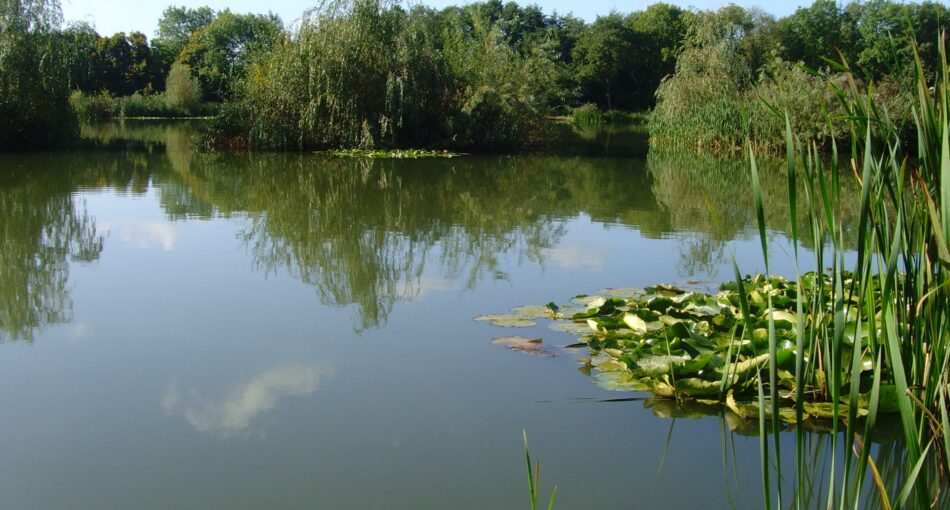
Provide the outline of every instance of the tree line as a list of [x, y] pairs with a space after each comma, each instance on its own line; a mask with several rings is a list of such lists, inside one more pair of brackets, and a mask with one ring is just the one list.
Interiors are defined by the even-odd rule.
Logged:
[[[217, 124], [218, 139], [272, 147], [419, 144], [425, 145], [506, 146], [545, 138], [542, 118], [588, 104], [602, 110], [644, 111], [669, 106], [673, 94], [662, 94], [687, 57], [687, 72], [704, 72], [707, 79], [727, 79], [743, 90], [786, 71], [831, 69], [825, 58], [846, 59], [860, 79], [900, 81], [902, 70], [893, 64], [912, 55], [911, 36], [920, 42], [923, 56], [935, 54], [936, 34], [946, 22], [947, 7], [935, 2], [903, 4], [890, 0], [843, 3], [821, 0], [779, 19], [761, 10], [730, 5], [717, 11], [698, 11], [661, 3], [630, 13], [611, 12], [588, 22], [569, 14], [547, 13], [537, 6], [491, 0], [437, 9], [386, 0], [330, 0], [287, 27], [276, 15], [244, 14], [201, 8], [169, 7], [163, 13], [152, 41], [139, 31], [102, 36], [86, 23], [63, 27], [56, 0], [0, 0], [0, 105], [8, 110], [6, 124], [19, 124], [37, 116], [12, 98], [32, 80], [43, 80], [60, 105], [65, 95], [153, 98], [159, 96], [170, 112], [190, 111], [199, 103], [224, 104], [223, 120]], [[720, 47], [718, 58], [703, 63], [698, 50]], [[729, 72], [712, 73], [688, 65], [711, 66], [715, 61]], [[0, 141], [17, 136], [5, 125]], [[290, 100], [309, 108], [293, 109]], [[94, 107], [74, 100], [73, 107]], [[395, 127], [412, 136], [398, 136]]]

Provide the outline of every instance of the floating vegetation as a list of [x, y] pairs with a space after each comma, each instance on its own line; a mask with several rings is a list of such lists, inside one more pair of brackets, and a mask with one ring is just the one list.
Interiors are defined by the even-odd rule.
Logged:
[[532, 319], [512, 314], [493, 314], [491, 315], [486, 315], [476, 316], [473, 320], [480, 321], [486, 321], [491, 323], [492, 325], [500, 327], [516, 327], [516, 328], [537, 326], [537, 322]]
[[340, 157], [368, 158], [377, 159], [409, 159], [432, 158], [451, 158], [466, 155], [462, 153], [451, 152], [447, 150], [402, 149], [396, 150], [349, 149], [339, 149], [341, 150], [318, 151], [317, 154]]
[[[767, 277], [761, 275], [723, 284], [715, 295], [666, 285], [637, 289], [604, 289], [596, 295], [577, 295], [570, 301], [587, 309], [548, 304], [543, 315], [537, 306], [514, 308], [516, 314], [479, 317], [499, 326], [521, 326], [545, 315], [552, 320], [548, 328], [578, 336], [580, 345], [589, 348], [584, 368], [599, 386], [611, 390], [649, 392], [656, 398], [695, 402], [700, 405], [724, 406], [741, 418], [759, 419], [758, 374], [768, 368], [771, 329], [775, 342], [777, 410], [781, 422], [797, 423], [796, 395], [804, 395], [802, 419], [848, 418], [849, 408], [844, 396], [837, 404], [830, 400], [822, 361], [811, 346], [803, 346], [804, 386], [800, 392], [794, 375], [799, 327], [803, 338], [819, 338], [818, 329], [833, 335], [835, 313], [844, 313], [845, 322], [840, 334], [845, 344], [859, 347], [844, 350], [858, 353], [873, 335], [869, 323], [880, 329], [880, 313], [872, 317], [854, 307], [834, 307], [853, 299], [841, 290], [859, 286], [848, 274], [836, 292], [830, 277], [814, 273], [802, 275], [802, 283], [808, 291], [800, 321], [795, 309], [798, 298], [796, 283], [777, 276]], [[859, 368], [859, 399], [854, 412], [858, 417], [867, 415], [874, 368], [873, 360], [866, 356], [858, 360], [846, 359], [841, 361]], [[895, 389], [891, 385], [880, 385], [877, 412], [897, 412]], [[508, 337], [496, 340], [515, 350], [532, 351], [540, 348], [540, 340]], [[773, 405], [767, 398], [764, 413], [771, 418]], [[819, 304], [807, 301], [809, 296], [821, 296]], [[875, 289], [880, 285], [876, 279], [869, 284]]]
[[528, 355], [542, 357], [556, 357], [555, 353], [545, 349], [543, 345], [543, 338], [529, 338], [521, 336], [507, 336], [494, 339], [492, 343], [495, 345], [505, 346], [509, 349]]
[[501, 327], [532, 327], [537, 325], [536, 319], [548, 317], [549, 318], [556, 318], [556, 312], [552, 310], [553, 303], [546, 305], [529, 305], [514, 307], [509, 311], [514, 313], [504, 314], [493, 314], [476, 316], [473, 320], [490, 322], [493, 325]]

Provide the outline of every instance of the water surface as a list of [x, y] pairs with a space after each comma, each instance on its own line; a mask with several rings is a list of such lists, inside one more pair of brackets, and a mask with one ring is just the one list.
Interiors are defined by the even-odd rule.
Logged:
[[[527, 508], [521, 435], [527, 429], [533, 455], [542, 461], [542, 493], [558, 484], [558, 508], [757, 508], [762, 506], [757, 438], [743, 435], [755, 427], [695, 416], [669, 405], [605, 401], [630, 396], [600, 389], [579, 369], [582, 352], [559, 350], [556, 358], [531, 357], [490, 345], [493, 338], [511, 333], [471, 318], [611, 287], [640, 287], [661, 282], [712, 288], [732, 274], [727, 250], [733, 249], [745, 273], [762, 270], [742, 163], [610, 153], [602, 137], [587, 155], [475, 156], [444, 160], [386, 161], [332, 159], [310, 154], [207, 155], [191, 151], [193, 130], [189, 125], [129, 122], [85, 129], [96, 147], [68, 152], [0, 156], [0, 437], [0, 504], [5, 508], [225, 508], [442, 509]], [[792, 269], [779, 202], [770, 206], [775, 267], [787, 274]], [[520, 332], [560, 347], [574, 339], [541, 326]], [[765, 191], [777, 197], [784, 181], [765, 178]]]

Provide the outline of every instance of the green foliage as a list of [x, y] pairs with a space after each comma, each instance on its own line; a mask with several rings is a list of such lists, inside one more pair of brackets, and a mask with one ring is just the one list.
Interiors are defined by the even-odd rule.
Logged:
[[184, 64], [176, 63], [172, 67], [168, 75], [165, 88], [165, 98], [169, 106], [184, 112], [193, 112], [197, 110], [201, 100], [201, 90], [200, 85], [196, 79], [192, 76], [190, 67]]
[[70, 95], [69, 104], [75, 112], [79, 119], [85, 122], [90, 122], [120, 116], [120, 111], [116, 99], [107, 92], [104, 91], [98, 94], [87, 95], [77, 90]]
[[196, 94], [192, 92], [191, 103], [181, 103], [181, 97], [175, 99], [167, 93], [157, 94], [142, 94], [137, 92], [129, 96], [119, 97], [114, 96], [104, 91], [98, 94], [84, 94], [79, 91], [74, 91], [70, 96], [69, 101], [70, 105], [80, 119], [87, 122], [111, 118], [146, 117], [163, 117], [168, 118], [210, 115], [214, 112], [212, 106], [198, 103]]
[[199, 81], [206, 101], [218, 102], [230, 96], [233, 84], [243, 79], [248, 66], [256, 53], [269, 51], [280, 37], [282, 29], [280, 19], [273, 15], [235, 14], [228, 9], [217, 14], [212, 21], [197, 30], [191, 35], [179, 54], [177, 62], [188, 65]]
[[66, 52], [61, 40], [56, 36], [61, 18], [59, 3], [54, 0], [0, 0], [0, 149], [27, 149], [57, 146], [71, 142], [78, 133], [77, 121], [69, 104], [69, 82], [65, 58]]
[[757, 77], [748, 57], [757, 54], [744, 49], [740, 34], [749, 29], [749, 21], [736, 20], [721, 11], [696, 25], [678, 62], [676, 74], [664, 81], [657, 91], [658, 104], [649, 123], [653, 142], [666, 145], [712, 149], [720, 151], [737, 151], [749, 140], [758, 147], [769, 150], [777, 150], [783, 147], [785, 138], [784, 127], [778, 112], [787, 111], [793, 122], [796, 136], [812, 139], [821, 145], [849, 134], [846, 124], [840, 119], [844, 112], [836, 92], [846, 81], [844, 74], [810, 73], [792, 63], [776, 58], [761, 66]]
[[521, 146], [541, 140], [544, 126], [543, 107], [553, 69], [552, 61], [542, 51], [520, 52], [505, 44], [499, 27], [453, 14], [443, 16], [424, 8], [403, 9], [397, 5], [369, 0], [332, 2], [307, 15], [295, 35], [286, 37], [250, 68], [239, 97], [225, 108], [210, 141], [217, 145], [250, 145], [267, 148], [384, 148], [414, 146], [492, 147]]
[[764, 68], [756, 87], [749, 92], [747, 102], [749, 114], [750, 138], [760, 145], [777, 149], [782, 147], [785, 139], [785, 126], [776, 112], [785, 112], [789, 117], [797, 137], [814, 141], [823, 146], [830, 140], [845, 138], [848, 134], [847, 125], [839, 119], [845, 114], [836, 92], [847, 83], [844, 74], [812, 74], [789, 62], [776, 59]]
[[748, 135], [748, 93], [751, 86], [751, 72], [747, 61], [741, 53], [735, 40], [717, 34], [720, 27], [708, 19], [705, 24], [695, 29], [688, 45], [679, 56], [675, 75], [664, 80], [657, 91], [657, 104], [650, 121], [650, 131], [652, 139], [669, 144], [731, 150], [741, 145]]
[[157, 37], [152, 41], [152, 50], [154, 57], [155, 74], [159, 82], [163, 82], [172, 65], [179, 56], [192, 35], [212, 22], [215, 16], [215, 12], [207, 6], [192, 9], [187, 7], [169, 6], [163, 12], [158, 21]]

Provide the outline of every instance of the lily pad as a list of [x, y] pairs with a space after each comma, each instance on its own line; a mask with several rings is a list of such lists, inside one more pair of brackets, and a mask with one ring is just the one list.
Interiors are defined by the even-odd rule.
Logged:
[[511, 310], [516, 315], [524, 318], [531, 319], [550, 317], [554, 312], [547, 306], [543, 305], [525, 305], [512, 308]]
[[606, 302], [605, 298], [601, 296], [597, 295], [578, 295], [571, 299], [571, 302], [584, 308], [584, 310], [591, 308], [595, 308], [600, 306]]
[[644, 289], [634, 288], [605, 288], [597, 291], [597, 294], [608, 297], [623, 298], [638, 298], [644, 295], [645, 293]]
[[563, 332], [571, 334], [575, 336], [581, 337], [589, 335], [593, 333], [592, 329], [585, 323], [581, 323], [560, 321], [558, 322], [553, 322], [549, 325], [549, 329]]
[[475, 317], [474, 320], [479, 321], [489, 321], [493, 326], [519, 328], [536, 326], [537, 324], [534, 320], [526, 318], [522, 316], [509, 314], [497, 314], [493, 315], [483, 315]]
[[529, 355], [543, 357], [555, 357], [555, 353], [548, 351], [543, 348], [543, 342], [541, 338], [530, 338], [519, 336], [509, 336], [505, 337], [497, 338], [491, 342], [495, 345], [505, 346], [509, 349]]

